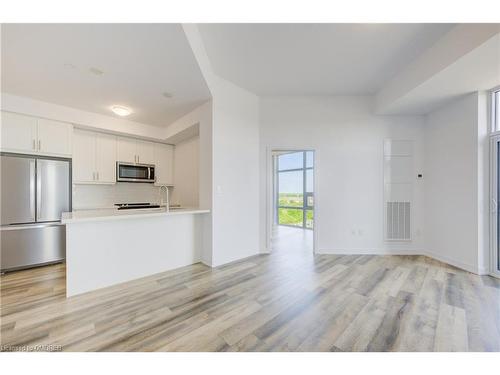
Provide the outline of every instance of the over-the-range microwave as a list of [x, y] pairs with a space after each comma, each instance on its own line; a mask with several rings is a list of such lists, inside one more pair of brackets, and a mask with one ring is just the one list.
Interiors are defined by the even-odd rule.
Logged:
[[148, 164], [138, 164], [134, 163], [122, 162], [118, 161], [116, 164], [117, 171], [116, 172], [116, 176], [117, 182], [136, 182], [155, 183], [155, 166]]

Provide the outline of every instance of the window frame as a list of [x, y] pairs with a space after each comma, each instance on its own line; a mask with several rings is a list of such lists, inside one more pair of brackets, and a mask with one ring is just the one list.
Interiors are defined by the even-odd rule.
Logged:
[[[301, 151], [290, 151], [277, 155], [276, 170], [276, 192], [275, 203], [276, 201], [275, 210], [276, 213], [275, 218], [276, 224], [279, 225], [297, 228], [301, 228], [310, 230], [314, 230], [314, 205], [309, 207], [307, 197], [312, 196], [314, 200], [314, 186], [313, 188], [313, 192], [307, 192], [307, 184], [306, 175], [308, 170], [313, 170], [313, 185], [314, 183], [314, 151], [313, 154], [313, 167], [307, 167], [307, 154], [311, 150], [303, 150]], [[298, 171], [302, 171], [302, 189], [303, 199], [302, 206], [281, 206], [279, 203], [279, 173], [296, 172]], [[302, 210], [302, 226], [286, 224], [281, 224], [279, 221], [279, 209], [293, 209]], [[302, 168], [293, 168], [280, 170], [279, 165], [279, 158], [281, 155], [292, 154], [295, 153], [302, 153]], [[313, 215], [313, 227], [307, 227], [307, 211], [311, 211]]]
[[499, 205], [500, 193], [499, 178], [500, 140], [500, 112], [497, 108], [497, 94], [500, 99], [500, 85], [489, 91], [488, 105], [489, 107], [490, 139], [490, 202], [489, 207], [490, 213], [489, 217], [490, 221], [490, 275], [500, 278], [500, 254], [499, 237], [500, 233], [499, 218]]
[[489, 91], [489, 96], [488, 101], [489, 109], [490, 135], [496, 135], [500, 134], [500, 110], [497, 110], [497, 94], [500, 102], [500, 86], [497, 86]]

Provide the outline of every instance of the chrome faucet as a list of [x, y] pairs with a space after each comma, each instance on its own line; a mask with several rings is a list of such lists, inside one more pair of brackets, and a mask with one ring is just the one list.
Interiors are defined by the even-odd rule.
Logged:
[[162, 185], [159, 187], [160, 201], [160, 205], [164, 205], [165, 202], [163, 200], [162, 189], [165, 188], [166, 194], [166, 208], [167, 211], [168, 213], [170, 204], [169, 199], [169, 191], [167, 186], [166, 185]]

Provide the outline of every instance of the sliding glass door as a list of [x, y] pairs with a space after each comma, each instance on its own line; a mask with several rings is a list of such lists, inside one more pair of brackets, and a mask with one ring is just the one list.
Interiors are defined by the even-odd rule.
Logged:
[[314, 225], [314, 151], [299, 151], [297, 152], [285, 152], [279, 153], [276, 157], [276, 200], [276, 216], [275, 220], [278, 225], [285, 225], [309, 229], [313, 229]]
[[490, 174], [490, 182], [491, 208], [490, 224], [491, 270], [493, 275], [500, 277], [500, 212], [499, 208], [500, 192], [500, 88], [495, 89], [491, 92], [491, 129], [492, 133], [490, 147], [490, 165], [491, 169]]

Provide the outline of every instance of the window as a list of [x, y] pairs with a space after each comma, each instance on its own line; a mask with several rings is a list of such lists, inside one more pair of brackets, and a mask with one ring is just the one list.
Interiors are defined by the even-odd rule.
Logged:
[[314, 223], [314, 180], [313, 176], [314, 158], [314, 151], [301, 151], [299, 152], [288, 152], [277, 155], [276, 190], [276, 221], [278, 225], [285, 225], [313, 229]]

